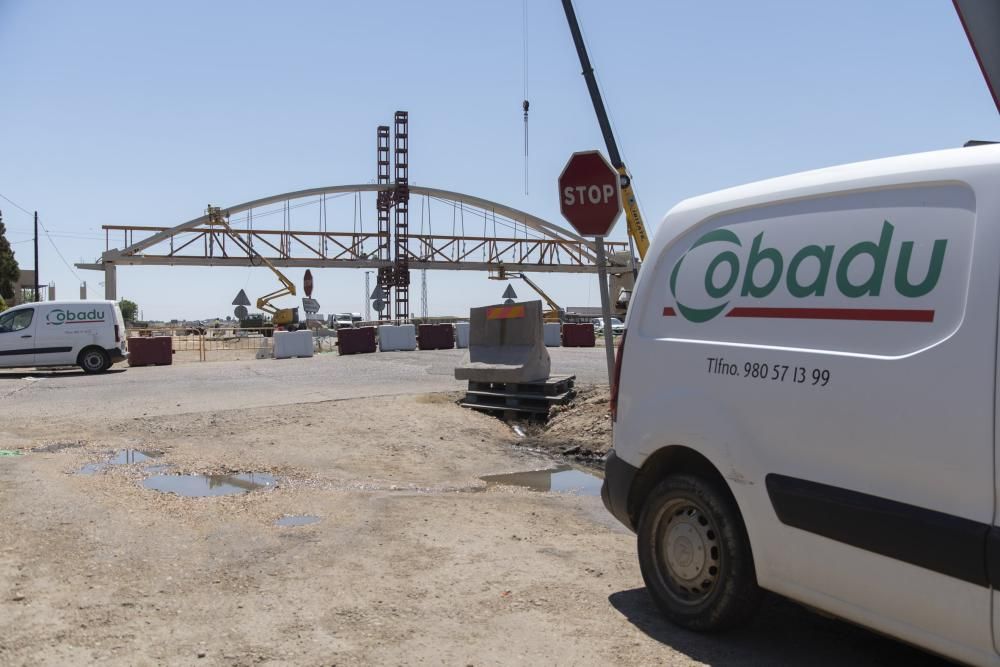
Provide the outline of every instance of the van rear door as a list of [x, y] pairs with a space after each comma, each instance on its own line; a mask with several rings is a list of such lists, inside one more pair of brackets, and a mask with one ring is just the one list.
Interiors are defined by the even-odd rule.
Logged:
[[0, 314], [0, 367], [14, 367], [33, 366], [35, 357], [35, 349], [34, 337], [36, 326], [35, 308], [20, 308]]

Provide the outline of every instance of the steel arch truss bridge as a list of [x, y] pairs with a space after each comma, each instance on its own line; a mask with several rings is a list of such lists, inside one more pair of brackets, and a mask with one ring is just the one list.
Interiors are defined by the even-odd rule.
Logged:
[[[596, 255], [592, 242], [562, 227], [522, 211], [471, 195], [408, 184], [409, 228], [405, 238], [393, 237], [393, 227], [379, 224], [376, 199], [381, 192], [383, 199], [396, 197], [397, 183], [379, 183], [322, 187], [274, 195], [221, 209], [235, 235], [231, 237], [223, 227], [212, 225], [207, 214], [173, 227], [105, 225], [106, 249], [98, 263], [76, 265], [80, 268], [105, 271], [106, 298], [115, 298], [115, 267], [122, 265], [211, 266], [250, 266], [259, 264], [261, 255], [278, 267], [326, 268], [382, 268], [392, 266], [404, 257], [410, 269], [493, 271], [503, 268], [520, 272], [596, 273]], [[608, 242], [610, 256], [626, 269], [628, 253], [627, 242]], [[331, 231], [328, 219], [336, 220]]]

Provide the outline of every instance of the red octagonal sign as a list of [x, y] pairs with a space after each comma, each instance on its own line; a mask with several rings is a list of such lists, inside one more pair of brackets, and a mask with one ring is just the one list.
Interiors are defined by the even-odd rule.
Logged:
[[621, 212], [620, 177], [618, 173], [599, 151], [575, 152], [565, 166], [558, 180], [561, 213], [579, 234], [587, 236], [606, 236], [612, 229]]

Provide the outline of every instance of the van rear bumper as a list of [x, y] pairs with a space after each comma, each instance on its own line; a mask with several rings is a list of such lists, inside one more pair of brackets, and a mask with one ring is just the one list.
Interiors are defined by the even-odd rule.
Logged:
[[628, 501], [635, 477], [639, 471], [639, 469], [618, 458], [613, 448], [608, 453], [605, 464], [605, 476], [601, 491], [601, 496], [604, 504], [608, 511], [623, 524], [634, 532], [635, 528], [628, 512]]
[[112, 362], [115, 363], [125, 361], [128, 359], [128, 354], [120, 349], [118, 348], [109, 348], [105, 350]]

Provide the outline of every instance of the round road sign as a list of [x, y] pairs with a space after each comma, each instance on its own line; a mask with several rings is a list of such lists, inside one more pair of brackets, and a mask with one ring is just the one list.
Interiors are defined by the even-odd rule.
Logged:
[[242, 305], [238, 305], [234, 310], [234, 314], [238, 319], [242, 320], [246, 319], [248, 315], [248, 311], [246, 307]]
[[561, 213], [579, 234], [586, 236], [606, 236], [612, 229], [621, 212], [620, 175], [598, 150], [573, 153], [558, 179]]
[[313, 278], [310, 270], [307, 269], [304, 276], [303, 285], [304, 291], [307, 298], [312, 297], [313, 285]]
[[385, 307], [385, 302], [380, 299], [375, 299], [372, 304], [372, 308], [377, 312], [381, 312]]

